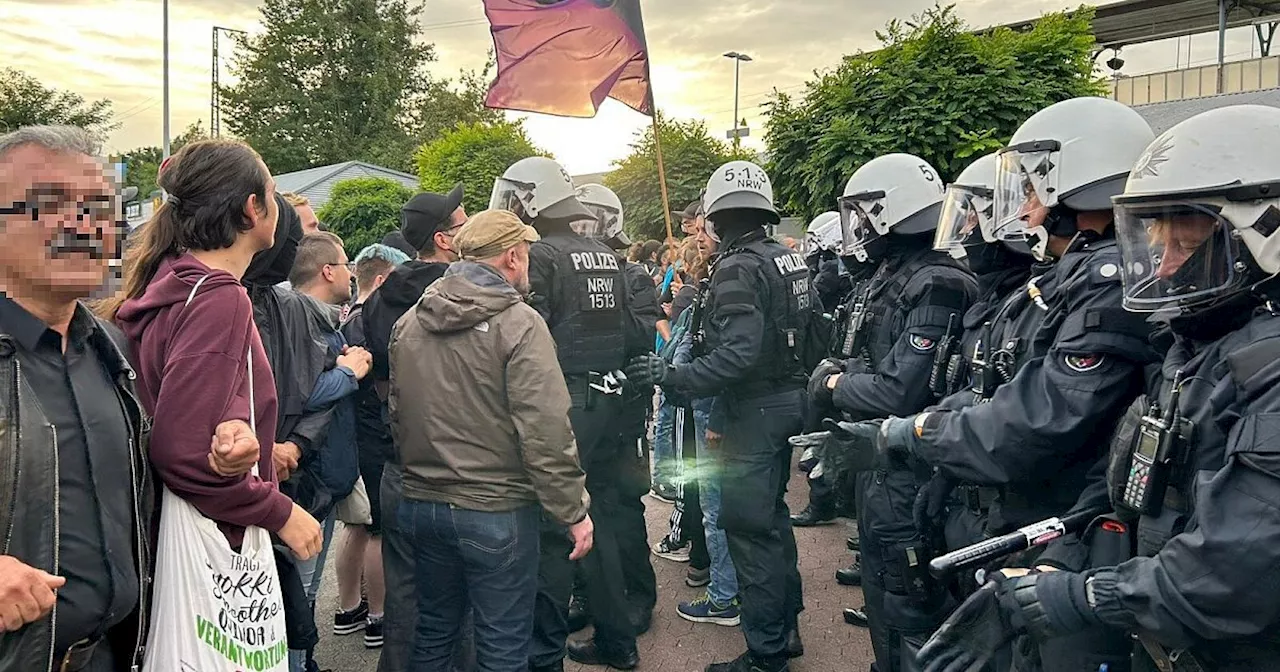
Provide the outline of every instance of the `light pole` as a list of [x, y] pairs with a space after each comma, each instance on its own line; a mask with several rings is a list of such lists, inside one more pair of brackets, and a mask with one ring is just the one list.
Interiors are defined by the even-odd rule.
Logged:
[[733, 142], [734, 149], [736, 149], [740, 146], [741, 136], [744, 134], [740, 131], [739, 110], [739, 100], [740, 66], [742, 62], [751, 62], [753, 59], [748, 55], [733, 51], [724, 54], [724, 57], [735, 60], [734, 95], [734, 123], [733, 130], [729, 132]]
[[170, 98], [169, 75], [169, 0], [163, 0], [163, 135], [163, 157], [167, 159], [170, 155]]
[[211, 102], [210, 137], [220, 137], [220, 122], [221, 118], [220, 99], [220, 87], [219, 32], [242, 35], [248, 35], [245, 31], [229, 28], [214, 26], [212, 30]]

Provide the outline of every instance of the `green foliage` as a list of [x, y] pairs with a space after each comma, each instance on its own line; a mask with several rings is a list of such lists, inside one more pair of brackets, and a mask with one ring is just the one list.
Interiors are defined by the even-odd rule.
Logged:
[[766, 105], [766, 141], [778, 207], [798, 216], [811, 217], [832, 208], [846, 181], [859, 166], [884, 153], [908, 152], [929, 160], [949, 182], [974, 158], [1002, 147], [1019, 125], [1039, 109], [1068, 98], [1103, 94], [1104, 88], [1093, 72], [1091, 20], [1094, 12], [1087, 7], [1068, 14], [1044, 15], [1030, 31], [1019, 33], [1004, 28], [974, 35], [949, 7], [936, 6], [907, 22], [893, 21], [877, 36], [884, 46], [878, 51], [847, 56], [833, 72], [816, 73], [802, 99], [779, 93]]
[[420, 148], [416, 155], [417, 171], [423, 191], [446, 193], [458, 183], [462, 183], [464, 188], [464, 208], [470, 214], [487, 208], [494, 182], [512, 163], [533, 156], [551, 156], [548, 152], [533, 145], [521, 124], [502, 121], [491, 123], [479, 122], [461, 123]]
[[[123, 154], [121, 158], [126, 165], [124, 187], [134, 186], [138, 187], [138, 198], [144, 200], [159, 188], [156, 182], [159, 166], [163, 159], [162, 147], [139, 147]], [[185, 145], [209, 137], [200, 121], [196, 121], [177, 137], [171, 139], [171, 153], [175, 153]]]
[[23, 126], [38, 125], [68, 125], [81, 127], [102, 138], [120, 125], [112, 120], [111, 101], [100, 100], [89, 103], [76, 93], [46, 87], [36, 78], [20, 70], [0, 67], [0, 133], [10, 132]]
[[483, 108], [485, 72], [461, 74], [457, 84], [432, 78], [424, 68], [436, 58], [433, 46], [420, 41], [420, 7], [407, 0], [266, 0], [261, 9], [264, 35], [242, 39], [232, 67], [240, 81], [223, 90], [224, 111], [230, 130], [256, 148], [273, 172], [280, 173], [351, 160], [359, 160], [411, 172], [415, 148], [462, 121], [496, 120], [500, 113]]
[[328, 229], [342, 238], [349, 257], [354, 259], [361, 249], [371, 244], [380, 242], [386, 234], [398, 228], [401, 208], [413, 196], [413, 191], [398, 182], [383, 178], [365, 177], [340, 181], [333, 186], [329, 199], [316, 215]]
[[[736, 159], [756, 161], [755, 153], [748, 150], [734, 150], [726, 143], [711, 137], [703, 121], [682, 121], [658, 117], [666, 179], [671, 210], [679, 211], [699, 196], [714, 170], [725, 162]], [[653, 129], [651, 124], [632, 142], [630, 155], [615, 163], [615, 169], [605, 176], [605, 184], [619, 196], [624, 208], [624, 222], [628, 235], [634, 240], [652, 239], [665, 240], [667, 236], [657, 166]], [[672, 221], [673, 233], [679, 237], [679, 221]]]

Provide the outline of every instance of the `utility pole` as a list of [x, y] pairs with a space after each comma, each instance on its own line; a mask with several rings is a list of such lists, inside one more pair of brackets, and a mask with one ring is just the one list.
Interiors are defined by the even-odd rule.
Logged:
[[723, 54], [725, 58], [733, 59], [735, 63], [734, 90], [734, 128], [726, 134], [732, 139], [734, 150], [739, 149], [741, 142], [741, 138], [749, 133], [743, 122], [740, 127], [739, 113], [740, 71], [741, 62], [750, 62], [754, 60], [748, 55], [734, 51]]
[[231, 34], [248, 35], [245, 31], [217, 26], [213, 26], [212, 31], [212, 53], [210, 113], [210, 137], [216, 138], [220, 136], [221, 111], [220, 106], [220, 67], [219, 44], [219, 31]]

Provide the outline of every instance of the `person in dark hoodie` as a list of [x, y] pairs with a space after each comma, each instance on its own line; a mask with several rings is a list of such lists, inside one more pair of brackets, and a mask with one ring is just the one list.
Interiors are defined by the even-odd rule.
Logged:
[[[452, 240], [467, 218], [462, 206], [463, 192], [460, 184], [448, 194], [421, 193], [413, 197], [401, 210], [401, 237], [417, 254], [417, 258], [397, 267], [367, 300], [361, 312], [365, 347], [373, 356], [373, 380], [378, 396], [385, 401], [389, 374], [388, 345], [395, 322], [418, 302], [426, 288], [442, 276], [450, 263], [456, 260]], [[398, 455], [393, 452], [384, 470], [382, 484], [365, 484], [371, 488], [379, 488], [383, 515], [383, 557], [386, 591], [383, 644], [377, 672], [403, 672], [408, 669], [417, 612], [412, 548], [398, 526], [396, 514], [402, 495], [402, 472]]]

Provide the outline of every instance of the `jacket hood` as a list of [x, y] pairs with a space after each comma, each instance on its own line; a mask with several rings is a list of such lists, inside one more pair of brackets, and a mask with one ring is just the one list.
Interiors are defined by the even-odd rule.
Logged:
[[297, 247], [303, 236], [301, 220], [292, 206], [277, 193], [275, 197], [279, 211], [279, 215], [272, 248], [258, 252], [253, 258], [243, 277], [243, 284], [248, 285], [274, 285], [286, 281], [295, 261]]
[[176, 304], [184, 304], [201, 278], [208, 276], [200, 287], [201, 293], [222, 285], [239, 285], [238, 281], [231, 274], [224, 271], [211, 269], [188, 253], [163, 260], [141, 297], [127, 300], [121, 305], [116, 318], [117, 323], [131, 341], [137, 342], [141, 340], [141, 334], [161, 310]]
[[451, 265], [441, 280], [429, 287], [416, 307], [416, 316], [427, 330], [437, 333], [454, 332], [472, 328], [522, 301], [521, 295], [495, 270], [483, 264], [472, 262], [461, 262]]

